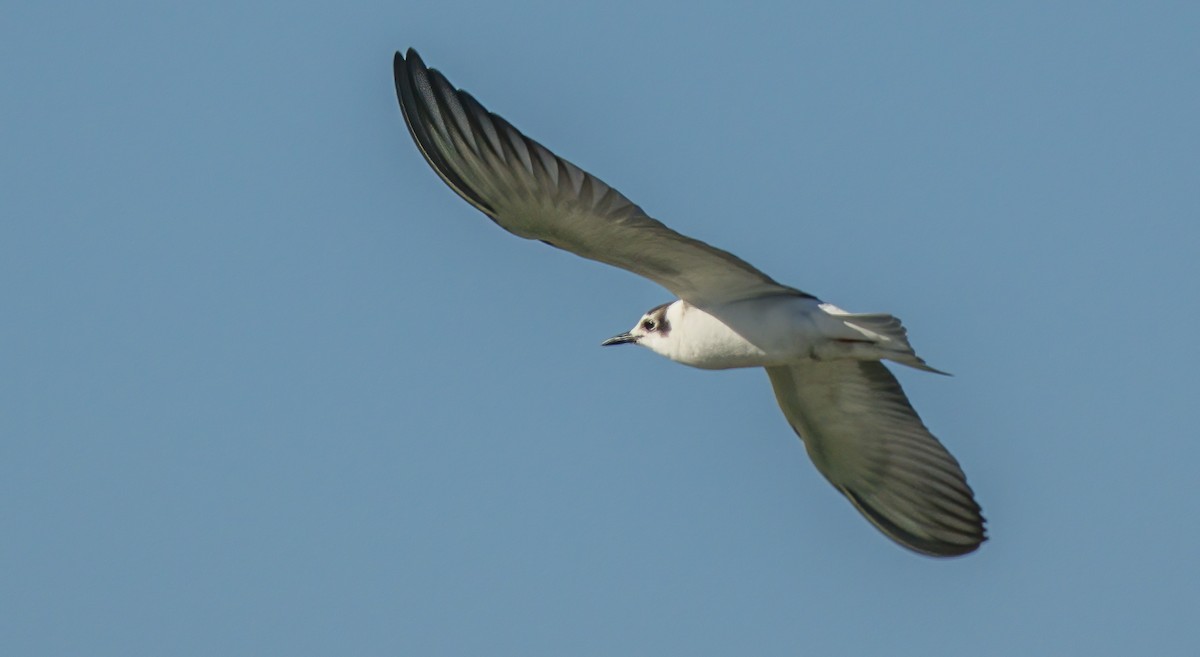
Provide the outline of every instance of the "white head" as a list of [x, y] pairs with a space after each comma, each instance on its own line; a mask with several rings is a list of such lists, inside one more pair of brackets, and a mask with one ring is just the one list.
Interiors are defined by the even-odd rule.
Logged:
[[672, 326], [671, 321], [678, 313], [670, 311], [680, 302], [676, 301], [660, 305], [646, 312], [630, 331], [614, 336], [602, 342], [603, 346], [632, 343], [638, 344], [665, 356], [668, 350], [667, 343], [670, 337]]

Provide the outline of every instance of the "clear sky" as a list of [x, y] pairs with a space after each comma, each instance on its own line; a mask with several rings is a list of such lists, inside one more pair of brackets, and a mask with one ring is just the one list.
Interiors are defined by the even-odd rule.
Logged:
[[[0, 654], [29, 656], [507, 655], [1195, 655], [1200, 643], [1198, 372], [1200, 367], [1200, 11], [1194, 3], [769, 3], [714, 9], [695, 3], [395, 2], [7, 3], [0, 25]], [[534, 138], [607, 181], [674, 228], [732, 251], [779, 279], [854, 311], [889, 311], [903, 318], [921, 355], [956, 377], [897, 371], [917, 409], [962, 463], [989, 520], [991, 540], [970, 557], [942, 562], [908, 553], [875, 532], [815, 470], [778, 410], [762, 371], [698, 372], [637, 349], [598, 346], [670, 295], [647, 281], [504, 233], [442, 185], [413, 147], [393, 96], [392, 53], [408, 46]]]

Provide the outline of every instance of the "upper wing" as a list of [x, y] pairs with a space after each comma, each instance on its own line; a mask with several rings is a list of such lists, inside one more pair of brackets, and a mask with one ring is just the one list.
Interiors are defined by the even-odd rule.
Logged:
[[404, 57], [397, 51], [394, 62], [395, 83], [404, 118], [421, 152], [440, 177], [458, 194], [510, 232], [527, 239], [537, 239], [584, 257], [620, 267], [655, 281], [679, 297], [699, 306], [770, 294], [807, 294], [781, 285], [736, 256], [680, 234], [646, 215], [640, 208], [616, 190], [520, 133], [502, 118], [489, 112], [465, 91], [455, 89], [438, 70], [428, 69], [412, 48]]
[[983, 518], [959, 464], [922, 423], [893, 375], [878, 361], [836, 360], [767, 368], [779, 404], [791, 426], [802, 439], [815, 466], [879, 529], [902, 546], [932, 556], [955, 556], [972, 552], [986, 539]]

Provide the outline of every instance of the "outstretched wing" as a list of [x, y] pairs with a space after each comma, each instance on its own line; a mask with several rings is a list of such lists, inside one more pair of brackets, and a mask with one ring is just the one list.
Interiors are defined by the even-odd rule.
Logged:
[[427, 68], [414, 50], [409, 50], [406, 57], [396, 52], [394, 68], [397, 93], [406, 123], [421, 152], [440, 177], [457, 193], [505, 229], [521, 237], [540, 240], [583, 257], [619, 267], [653, 280], [683, 299], [701, 307], [728, 301], [775, 294], [812, 295], [781, 285], [736, 256], [676, 232], [646, 214], [621, 193], [520, 133], [501, 117], [491, 113], [465, 91], [455, 89], [439, 71]]
[[802, 439], [814, 464], [878, 529], [904, 547], [932, 556], [956, 556], [972, 552], [986, 539], [983, 516], [958, 462], [923, 424], [893, 375], [878, 361], [836, 360], [766, 368], [779, 404], [791, 426]]

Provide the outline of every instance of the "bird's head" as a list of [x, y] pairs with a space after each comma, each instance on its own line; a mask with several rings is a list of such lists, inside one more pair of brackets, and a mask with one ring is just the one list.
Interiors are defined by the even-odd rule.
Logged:
[[658, 353], [665, 353], [666, 342], [670, 336], [671, 324], [668, 318], [668, 311], [677, 302], [673, 302], [660, 305], [646, 312], [642, 316], [631, 330], [612, 337], [602, 342], [602, 346], [607, 346], [631, 343], [638, 344]]

